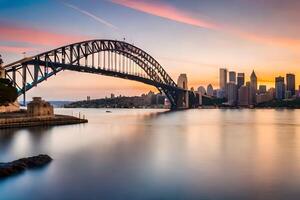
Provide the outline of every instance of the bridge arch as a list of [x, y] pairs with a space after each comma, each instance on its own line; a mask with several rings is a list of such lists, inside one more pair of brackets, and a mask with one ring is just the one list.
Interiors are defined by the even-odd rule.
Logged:
[[88, 40], [63, 46], [28, 58], [25, 58], [16, 62], [4, 66], [6, 73], [6, 77], [12, 80], [15, 86], [17, 87], [19, 96], [23, 94], [25, 99], [26, 92], [57, 73], [67, 70], [90, 73], [116, 77], [140, 82], [154, 86], [160, 91], [164, 93], [171, 103], [172, 108], [177, 108], [181, 106], [178, 99], [180, 93], [186, 92], [186, 90], [177, 86], [177, 85], [160, 64], [150, 55], [141, 49], [133, 45], [123, 41], [111, 40]]

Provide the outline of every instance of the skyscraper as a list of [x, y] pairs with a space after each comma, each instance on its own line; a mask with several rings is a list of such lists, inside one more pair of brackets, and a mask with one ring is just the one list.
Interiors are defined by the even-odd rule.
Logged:
[[243, 73], [238, 73], [237, 78], [237, 85], [238, 89], [245, 84], [245, 74]]
[[225, 89], [227, 81], [227, 69], [223, 68], [220, 69], [219, 79], [220, 89], [224, 90], [225, 92]]
[[285, 90], [284, 77], [278, 76], [280, 77], [276, 77], [275, 80], [275, 89], [276, 93], [275, 95], [276, 99], [280, 100], [284, 99], [285, 95]]
[[291, 92], [292, 97], [294, 94], [295, 96], [295, 75], [293, 74], [286, 74], [286, 85], [287, 83], [286, 88], [286, 90]]
[[235, 83], [231, 82], [229, 82], [228, 84], [227, 82], [228, 98], [228, 104], [232, 106], [233, 106], [237, 104], [237, 94], [238, 96], [237, 85]]
[[230, 71], [229, 74], [229, 82], [236, 83], [236, 72], [232, 71]]
[[254, 71], [254, 69], [250, 77], [250, 103], [249, 101], [250, 105], [254, 105], [256, 104], [256, 100], [257, 86], [257, 77]]
[[238, 90], [238, 105], [241, 106], [248, 106], [249, 104], [249, 86], [241, 86]]

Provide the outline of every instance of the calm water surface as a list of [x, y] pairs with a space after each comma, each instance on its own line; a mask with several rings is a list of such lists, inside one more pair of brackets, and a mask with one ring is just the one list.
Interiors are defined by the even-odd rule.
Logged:
[[74, 125], [46, 128], [36, 128], [13, 130], [0, 130], [0, 162], [10, 161], [22, 157], [37, 155], [42, 153], [47, 154], [54, 158], [53, 162], [45, 168], [37, 170], [31, 170], [17, 176], [0, 181], [0, 200], [38, 199], [45, 200], [49, 199], [120, 200], [128, 199], [132, 200], [191, 199], [199, 200], [212, 199], [220, 200], [251, 199], [273, 200], [280, 199], [300, 199], [300, 110], [192, 110], [167, 113], [163, 110], [112, 110], [111, 114], [102, 109], [56, 109], [57, 113], [73, 114], [84, 113], [89, 120], [89, 124]]

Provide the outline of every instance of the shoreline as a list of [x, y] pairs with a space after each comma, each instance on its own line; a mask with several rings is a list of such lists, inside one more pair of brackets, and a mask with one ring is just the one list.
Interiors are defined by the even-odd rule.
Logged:
[[[286, 109], [293, 110], [291, 109], [298, 110], [300, 109], [300, 107], [293, 108], [291, 107], [256, 107], [252, 108], [248, 107], [223, 107], [207, 106], [207, 107], [189, 108], [180, 108], [176, 110], [190, 110], [197, 109], [201, 110], [201, 109], [205, 110], [206, 109], [226, 109], [230, 110], [230, 109], [234, 110], [241, 109], [246, 109], [253, 110], [272, 109], [276, 110], [277, 109]], [[168, 108], [150, 108], [152, 107], [146, 108], [106, 108], [102, 107], [98, 108], [92, 107], [62, 107], [60, 108], [67, 109], [100, 109], [105, 110], [105, 109], [109, 110], [120, 109], [129, 109], [131, 110], [135, 109], [146, 110], [152, 110], [150, 109], [156, 110], [154, 109], [161, 110], [172, 110]]]

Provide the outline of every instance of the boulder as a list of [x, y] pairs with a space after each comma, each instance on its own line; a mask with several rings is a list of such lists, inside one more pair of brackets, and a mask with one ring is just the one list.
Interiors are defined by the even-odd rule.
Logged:
[[15, 174], [20, 173], [28, 169], [36, 168], [41, 167], [46, 165], [52, 161], [52, 159], [50, 156], [46, 155], [40, 155], [38, 156], [23, 158], [12, 162], [6, 163], [0, 163], [0, 178], [7, 177]]

